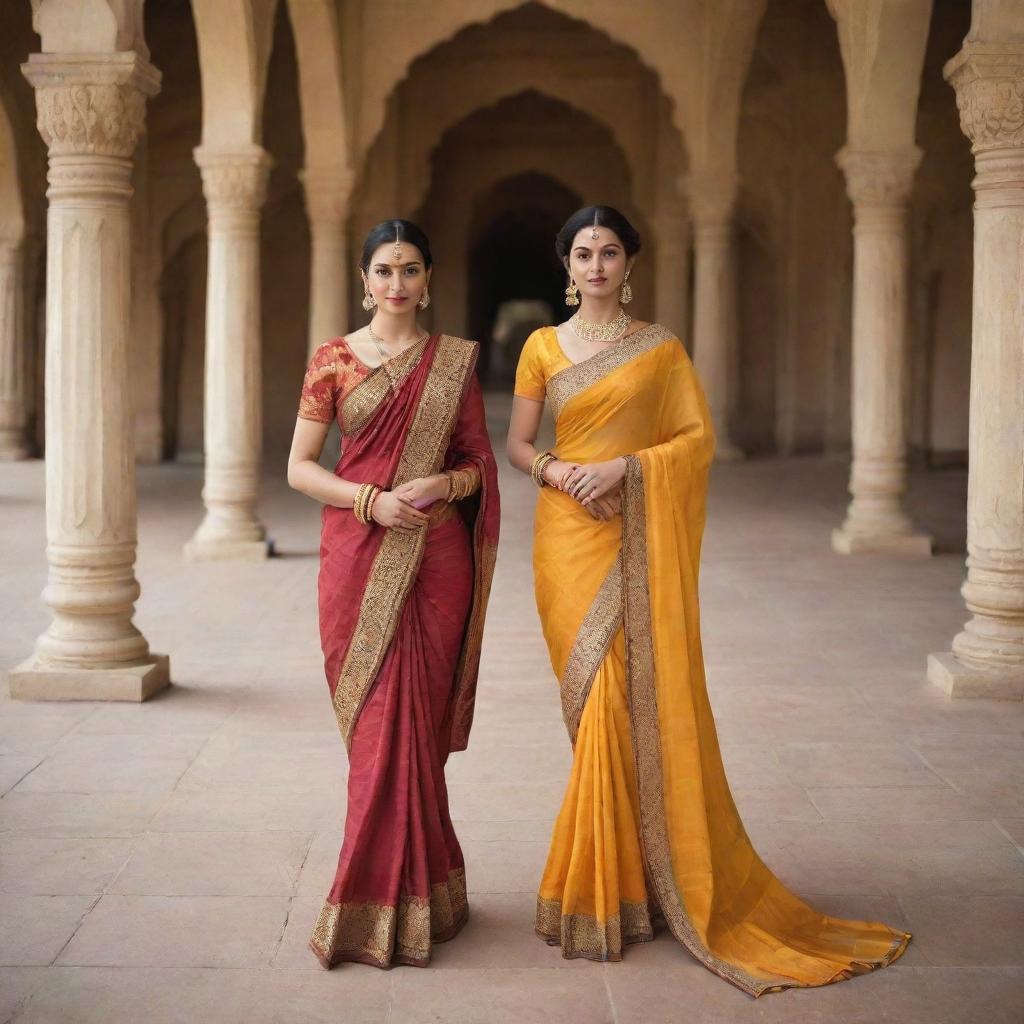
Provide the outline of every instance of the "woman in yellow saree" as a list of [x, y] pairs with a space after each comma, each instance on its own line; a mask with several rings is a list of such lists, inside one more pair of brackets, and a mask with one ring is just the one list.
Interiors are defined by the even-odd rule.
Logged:
[[[816, 911], [784, 887], [754, 851], [729, 792], [706, 688], [699, 626], [698, 569], [714, 435], [700, 386], [682, 344], [663, 326], [630, 321], [619, 301], [629, 302], [628, 274], [640, 242], [628, 220], [610, 207], [588, 207], [568, 219], [556, 246], [570, 276], [566, 304], [583, 304], [566, 326], [541, 328], [528, 338], [519, 363], [509, 441], [510, 460], [540, 485], [535, 526], [534, 568], [537, 603], [575, 756], [538, 896], [537, 932], [566, 956], [619, 961], [623, 944], [653, 939], [653, 923], [662, 919], [677, 941], [708, 968], [750, 994], [831, 983], [891, 963], [904, 951], [911, 936], [880, 923], [836, 919]], [[551, 454], [534, 448], [545, 399], [555, 416], [556, 440]]]

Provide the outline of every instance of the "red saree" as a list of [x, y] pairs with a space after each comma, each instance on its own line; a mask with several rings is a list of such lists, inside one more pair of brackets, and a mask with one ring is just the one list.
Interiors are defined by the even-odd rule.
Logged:
[[299, 416], [326, 421], [337, 417], [344, 443], [336, 474], [350, 481], [375, 482], [386, 489], [448, 469], [476, 471], [480, 490], [460, 503], [432, 505], [428, 527], [410, 534], [359, 523], [350, 509], [324, 507], [319, 582], [320, 629], [328, 683], [341, 732], [349, 752], [348, 810], [336, 877], [309, 945], [326, 968], [347, 960], [385, 967], [398, 963], [426, 966], [434, 943], [454, 937], [468, 917], [463, 857], [449, 815], [444, 766], [450, 751], [465, 749], [472, 718], [484, 616], [497, 545], [499, 515], [496, 466], [486, 429], [481, 391], [473, 371], [478, 349], [474, 343], [439, 334], [371, 371], [357, 361], [342, 339], [320, 347], [307, 372]]

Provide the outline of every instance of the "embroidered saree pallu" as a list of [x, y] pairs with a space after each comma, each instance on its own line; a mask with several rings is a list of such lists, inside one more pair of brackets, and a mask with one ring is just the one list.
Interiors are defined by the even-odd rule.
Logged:
[[674, 938], [705, 966], [753, 996], [787, 987], [824, 985], [892, 962], [904, 951], [910, 936], [878, 923], [835, 919], [816, 911], [786, 889], [759, 858], [743, 827], [726, 779], [706, 688], [699, 627], [698, 576], [708, 474], [715, 444], [704, 399], [683, 346], [665, 329], [653, 323], [577, 365], [568, 361], [549, 327], [527, 340], [517, 377], [516, 394], [550, 402], [556, 421], [556, 451], [561, 459], [584, 464], [627, 455], [621, 516], [598, 522], [571, 497], [553, 488], [540, 489], [536, 516], [534, 560], [537, 602], [554, 670], [559, 678], [564, 718], [574, 749], [573, 765], [538, 895], [537, 932], [566, 956], [619, 961], [624, 944], [653, 939], [653, 922], [663, 919]]
[[375, 483], [388, 490], [414, 479], [451, 469], [474, 482], [475, 493], [464, 501], [432, 505], [428, 527], [407, 533], [359, 523], [350, 509], [324, 507], [319, 582], [320, 631], [331, 698], [350, 761], [346, 826], [336, 877], [311, 938], [311, 948], [325, 967], [349, 960], [385, 967], [396, 963], [427, 965], [433, 943], [454, 937], [468, 916], [463, 856], [450, 819], [444, 769], [449, 752], [466, 747], [472, 718], [482, 632], [498, 537], [497, 473], [474, 369], [477, 345], [444, 335], [432, 337], [372, 371], [358, 362], [342, 339], [320, 347], [308, 369], [299, 416], [327, 421], [336, 417], [342, 433], [342, 454], [335, 472], [346, 480]]

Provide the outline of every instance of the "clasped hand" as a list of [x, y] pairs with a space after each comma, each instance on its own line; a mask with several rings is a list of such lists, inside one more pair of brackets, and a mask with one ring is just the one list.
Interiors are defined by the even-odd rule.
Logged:
[[549, 463], [544, 472], [545, 481], [578, 501], [597, 519], [607, 520], [621, 511], [621, 487], [626, 471], [626, 459], [619, 457], [611, 460], [586, 464], [569, 463], [558, 460]]
[[446, 499], [448, 483], [447, 479], [442, 473], [434, 476], [414, 479], [388, 492], [381, 492], [373, 502], [371, 516], [379, 524], [388, 528], [404, 531], [410, 531], [422, 528], [428, 523], [429, 516], [422, 510], [435, 501]]

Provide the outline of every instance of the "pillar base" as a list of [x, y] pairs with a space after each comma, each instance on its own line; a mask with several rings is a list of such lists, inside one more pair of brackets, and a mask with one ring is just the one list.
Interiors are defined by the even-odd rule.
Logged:
[[7, 674], [11, 699], [37, 701], [114, 701], [143, 702], [170, 684], [169, 656], [152, 654], [149, 662], [139, 665], [116, 668], [82, 669], [37, 666], [32, 657]]
[[267, 540], [245, 541], [223, 540], [199, 540], [194, 538], [186, 543], [184, 549], [185, 559], [190, 562], [219, 562], [224, 561], [247, 562], [259, 562], [267, 559], [272, 553], [272, 542]]
[[962, 663], [950, 652], [929, 654], [927, 665], [927, 676], [929, 681], [942, 689], [953, 698], [974, 698], [983, 697], [1008, 700], [1024, 700], [1024, 666], [984, 669], [975, 668]]
[[843, 554], [881, 554], [917, 557], [928, 557], [932, 554], [933, 540], [930, 535], [915, 532], [900, 534], [866, 534], [850, 532], [843, 528], [837, 528], [832, 531], [832, 547], [835, 552]]

